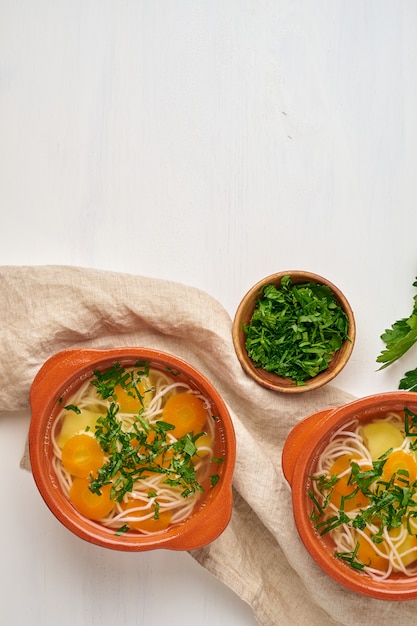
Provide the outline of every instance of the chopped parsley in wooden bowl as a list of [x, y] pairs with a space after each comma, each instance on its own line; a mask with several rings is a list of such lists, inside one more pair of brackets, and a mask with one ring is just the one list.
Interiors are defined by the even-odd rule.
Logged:
[[266, 388], [287, 393], [299, 393], [318, 388], [329, 382], [344, 368], [353, 350], [356, 331], [354, 315], [349, 303], [341, 291], [328, 280], [316, 274], [297, 270], [277, 273], [269, 276], [256, 283], [244, 296], [235, 314], [232, 332], [235, 351], [242, 367], [255, 381]]

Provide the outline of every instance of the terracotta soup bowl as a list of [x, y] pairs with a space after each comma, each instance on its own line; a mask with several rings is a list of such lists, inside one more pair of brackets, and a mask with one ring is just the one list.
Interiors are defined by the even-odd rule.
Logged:
[[[30, 398], [32, 415], [29, 437], [30, 458], [34, 479], [42, 497], [54, 516], [68, 529], [83, 540], [108, 548], [124, 551], [142, 551], [160, 548], [176, 550], [192, 550], [210, 543], [224, 531], [230, 519], [232, 508], [232, 479], [235, 461], [235, 436], [230, 416], [223, 400], [210, 382], [190, 364], [175, 356], [156, 350], [138, 347], [102, 350], [77, 349], [60, 352], [49, 359], [42, 367], [33, 381]], [[84, 383], [95, 377], [96, 372], [105, 373], [116, 364], [122, 368], [137, 367], [147, 367], [163, 376], [168, 374], [181, 391], [186, 387], [193, 397], [199, 396], [201, 405], [205, 407], [208, 418], [203, 428], [211, 431], [210, 442], [204, 481], [196, 490], [201, 492], [185, 518], [158, 528], [157, 532], [132, 528], [133, 524], [118, 529], [107, 527], [101, 523], [80, 513], [64, 491], [56, 469], [56, 437], [63, 433], [63, 427], [54, 428], [58, 415], [62, 415], [63, 406], [69, 412], [77, 410], [68, 405]], [[184, 454], [189, 453], [188, 460], [193, 468], [204, 454], [202, 448], [198, 448], [198, 459], [186, 446]], [[174, 453], [167, 456], [158, 455], [157, 460], [163, 468], [168, 467]], [[153, 505], [154, 518], [160, 520], [158, 495]], [[166, 475], [169, 482], [178, 476], [171, 469]], [[91, 431], [87, 435], [83, 431], [83, 437], [92, 438], [95, 445], [97, 436]], [[150, 440], [154, 446], [157, 436], [153, 430]], [[109, 429], [108, 425], [103, 429], [104, 437], [108, 437]], [[154, 477], [152, 470], [140, 477]], [[125, 392], [127, 400], [131, 399], [133, 393]], [[151, 393], [157, 394], [156, 383]], [[149, 489], [148, 498], [155, 497]], [[163, 424], [163, 416], [158, 418]], [[100, 496], [105, 488], [101, 487]], [[140, 445], [136, 442], [128, 445]], [[118, 474], [112, 483], [113, 487]]]
[[[335, 555], [337, 551], [330, 532], [322, 533], [324, 526], [318, 527], [321, 517], [314, 519], [311, 515], [319, 513], [312, 498], [313, 483], [317, 484], [317, 477], [323, 470], [323, 458], [329, 454], [328, 445], [335, 433], [355, 419], [361, 433], [366, 432], [368, 448], [371, 444], [374, 457], [389, 459], [387, 455], [382, 455], [378, 447], [396, 449], [405, 439], [398, 432], [403, 429], [405, 413], [417, 414], [417, 393], [398, 391], [378, 394], [360, 399], [341, 407], [321, 411], [303, 419], [291, 431], [283, 447], [282, 464], [284, 475], [291, 488], [294, 519], [300, 537], [311, 556], [329, 576], [352, 591], [375, 598], [391, 600], [405, 600], [417, 598], [417, 559], [417, 542], [415, 527], [413, 531], [414, 537], [408, 537], [414, 555], [410, 567], [414, 569], [414, 574], [410, 577], [395, 569], [384, 579], [374, 579], [361, 567], [357, 570], [350, 562]], [[381, 497], [398, 490], [404, 485], [411, 486], [412, 501], [408, 509], [412, 513], [417, 511], [416, 479], [415, 470], [416, 453], [411, 449], [413, 471], [407, 472], [407, 481], [398, 474], [382, 474], [380, 489]], [[381, 422], [386, 422], [386, 416], [393, 413], [402, 416], [401, 426], [381, 426]], [[417, 418], [409, 417], [408, 432], [412, 432], [408, 439], [417, 443]], [[363, 512], [375, 502], [371, 499], [361, 500], [355, 495], [355, 511], [359, 507]], [[376, 562], [373, 551], [365, 556], [361, 558], [362, 564], [368, 565]], [[347, 454], [347, 466], [358, 457], [352, 451]], [[363, 472], [378, 467], [371, 462], [360, 467]], [[377, 433], [388, 432], [389, 441], [379, 439]], [[372, 520], [378, 520], [388, 509], [383, 508]], [[371, 545], [383, 550], [382, 544], [372, 540]], [[355, 488], [351, 484], [343, 494], [351, 493]], [[396, 498], [393, 505], [396, 511], [400, 510]], [[389, 531], [397, 537], [397, 529]], [[365, 425], [374, 424], [372, 431]], [[347, 509], [348, 498], [343, 506]], [[375, 491], [374, 481], [371, 488]], [[329, 474], [334, 475], [331, 468]], [[411, 518], [413, 525], [415, 517]]]

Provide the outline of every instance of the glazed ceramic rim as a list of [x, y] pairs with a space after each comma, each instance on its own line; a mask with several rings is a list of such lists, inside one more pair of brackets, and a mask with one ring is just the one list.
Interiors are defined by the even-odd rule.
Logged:
[[[232, 482], [236, 451], [234, 428], [227, 408], [222, 398], [209, 380], [199, 371], [185, 360], [162, 351], [139, 347], [131, 348], [122, 347], [110, 349], [83, 349], [65, 350], [48, 359], [36, 376], [31, 389], [32, 418], [29, 433], [29, 453], [34, 480], [45, 503], [56, 518], [77, 536], [89, 542], [103, 547], [124, 551], [142, 551], [160, 548], [179, 550], [191, 550], [207, 545], [222, 533], [230, 520], [232, 505]], [[61, 398], [77, 388], [82, 381], [93, 375], [94, 370], [109, 367], [117, 361], [126, 366], [138, 361], [150, 361], [152, 367], [164, 370], [168, 367], [180, 371], [183, 378], [207, 397], [216, 414], [221, 442], [226, 457], [216, 486], [193, 515], [180, 523], [154, 535], [117, 535], [114, 529], [108, 529], [96, 522], [89, 520], [77, 512], [62, 492], [50, 463], [51, 453], [48, 435], [51, 426], [58, 412], [57, 406]]]
[[[232, 328], [233, 343], [237, 357], [244, 371], [260, 385], [274, 391], [291, 394], [304, 393], [319, 388], [333, 380], [342, 370], [346, 366], [354, 347], [356, 336], [356, 325], [353, 311], [348, 301], [340, 289], [327, 279], [317, 274], [300, 270], [288, 270], [272, 274], [262, 279], [249, 289], [242, 299], [236, 311]], [[348, 333], [349, 339], [345, 340], [342, 346], [335, 354], [328, 368], [316, 376], [306, 381], [304, 385], [298, 385], [291, 379], [281, 377], [256, 366], [254, 362], [248, 357], [245, 345], [245, 336], [242, 326], [243, 322], [248, 324], [256, 305], [256, 299], [265, 285], [270, 284], [279, 285], [283, 277], [289, 275], [294, 284], [299, 284], [305, 282], [314, 282], [325, 285], [333, 291], [338, 303], [344, 310], [348, 318]]]
[[[306, 504], [311, 503], [308, 494], [308, 478], [318, 457], [332, 433], [356, 415], [360, 416], [364, 419], [376, 417], [378, 413], [384, 414], [389, 410], [400, 410], [407, 406], [417, 412], [417, 393], [397, 391], [381, 393], [361, 398], [342, 406], [317, 413], [318, 419], [313, 431], [304, 437], [301, 454], [292, 460], [293, 466], [291, 476], [287, 469], [287, 478], [291, 484], [294, 519], [298, 533], [306, 549], [319, 566], [332, 578], [349, 589], [362, 595], [385, 600], [409, 600], [417, 598], [417, 580], [411, 581], [406, 578], [398, 578], [381, 581], [374, 580], [362, 572], [355, 570], [332, 555], [330, 549], [316, 532], [309, 518], [311, 511]], [[304, 420], [296, 426], [301, 431]], [[287, 453], [284, 446], [283, 456]]]

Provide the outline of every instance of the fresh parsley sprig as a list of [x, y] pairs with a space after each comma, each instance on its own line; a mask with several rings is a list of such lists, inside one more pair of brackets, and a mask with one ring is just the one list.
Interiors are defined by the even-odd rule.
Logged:
[[[417, 293], [413, 299], [413, 307], [410, 316], [396, 321], [391, 328], [385, 330], [385, 332], [380, 336], [386, 347], [381, 352], [376, 359], [377, 363], [382, 363], [380, 370], [384, 369], [402, 357], [417, 341]], [[417, 391], [417, 368], [405, 373], [399, 384], [399, 389], [413, 391]], [[417, 287], [417, 276], [412, 286]]]

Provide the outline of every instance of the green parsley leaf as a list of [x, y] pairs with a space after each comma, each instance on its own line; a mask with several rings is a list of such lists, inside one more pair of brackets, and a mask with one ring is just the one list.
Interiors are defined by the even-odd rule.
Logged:
[[366, 566], [357, 559], [357, 554], [359, 547], [359, 542], [356, 543], [355, 549], [351, 552], [335, 552], [334, 555], [337, 558], [343, 560], [349, 564], [353, 568], [358, 570], [362, 570]]
[[[385, 344], [386, 348], [382, 350], [376, 361], [382, 364], [379, 370], [386, 368], [404, 355], [417, 341], [417, 295], [415, 295], [413, 301], [413, 308], [409, 317], [401, 319], [397, 321], [381, 335], [381, 339]], [[417, 277], [413, 284], [417, 288]], [[405, 389], [409, 387], [399, 387]], [[409, 384], [407, 382], [402, 384]]]
[[219, 479], [220, 478], [218, 474], [215, 474], [210, 476], [210, 482], [212, 487], [213, 487], [218, 483]]
[[414, 392], [417, 392], [417, 367], [416, 369], [409, 371], [405, 373], [403, 378], [400, 380], [399, 387], [400, 390], [406, 390]]
[[81, 412], [81, 411], [78, 406], [72, 404], [64, 406], [64, 409], [75, 412], [76, 414], [80, 414]]

